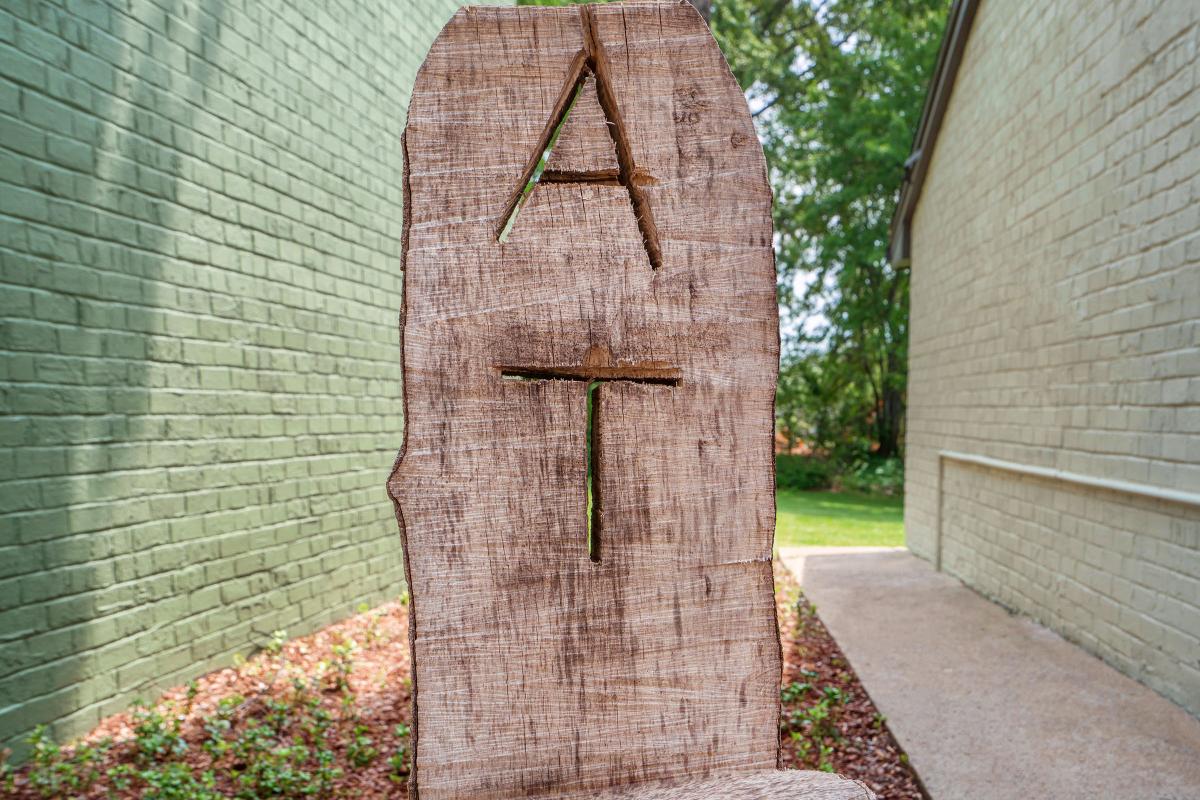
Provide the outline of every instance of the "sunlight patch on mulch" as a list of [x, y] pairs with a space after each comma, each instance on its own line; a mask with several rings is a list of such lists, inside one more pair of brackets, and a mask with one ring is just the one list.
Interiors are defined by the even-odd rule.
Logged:
[[[204, 789], [189, 788], [178, 794], [152, 792], [160, 797], [230, 797], [285, 796], [405, 798], [411, 705], [407, 607], [399, 600], [359, 614], [305, 637], [285, 642], [280, 638], [247, 662], [209, 674], [187, 685], [168, 690], [151, 709], [136, 709], [108, 718], [72, 748], [64, 748], [57, 761], [78, 760], [83, 748], [109, 741], [78, 767], [32, 769], [29, 763], [14, 773], [0, 795], [22, 799], [39, 797], [132, 798], [148, 796], [152, 786], [179, 778], [162, 770], [172, 765]], [[912, 769], [846, 660], [785, 568], [776, 562], [776, 597], [785, 663], [783, 680], [782, 767], [831, 770], [864, 782], [883, 800], [919, 800], [923, 797]], [[47, 795], [46, 779], [60, 780], [59, 788]], [[31, 783], [40, 774], [42, 789]]]

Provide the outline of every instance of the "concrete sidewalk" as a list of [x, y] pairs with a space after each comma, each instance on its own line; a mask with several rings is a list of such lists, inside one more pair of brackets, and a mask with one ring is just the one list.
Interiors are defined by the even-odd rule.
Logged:
[[1026, 800], [1032, 798], [1130, 800], [1194, 800], [1200, 797], [1200, 722], [1173, 704], [1036, 623], [1012, 615], [902, 549], [858, 548], [784, 548], [780, 552], [851, 664], [935, 800]]

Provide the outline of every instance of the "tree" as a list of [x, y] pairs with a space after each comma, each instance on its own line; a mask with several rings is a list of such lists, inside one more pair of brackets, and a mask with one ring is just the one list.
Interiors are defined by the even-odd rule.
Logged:
[[774, 191], [781, 306], [785, 319], [784, 381], [800, 386], [784, 415], [806, 419], [806, 433], [816, 446], [842, 453], [871, 444], [879, 457], [897, 456], [901, 449], [907, 364], [908, 272], [894, 269], [886, 260], [889, 223], [949, 5], [946, 0], [717, 0], [711, 27], [748, 97], [766, 152]]

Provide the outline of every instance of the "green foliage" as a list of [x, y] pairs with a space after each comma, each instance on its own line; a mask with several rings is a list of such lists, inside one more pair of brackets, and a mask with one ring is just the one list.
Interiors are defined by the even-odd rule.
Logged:
[[[321, 698], [310, 693], [305, 682], [300, 680], [290, 701], [265, 700], [262, 719], [243, 718], [250, 702], [238, 695], [222, 698], [215, 713], [203, 719], [202, 728], [206, 735], [201, 747], [211, 760], [208, 768], [197, 767], [182, 759], [188, 748], [181, 731], [181, 715], [169, 719], [156, 709], [140, 706], [134, 709], [133, 762], [120, 763], [100, 773], [100, 765], [113, 746], [106, 740], [94, 745], [81, 744], [61, 749], [40, 726], [31, 736], [32, 758], [24, 780], [44, 798], [81, 796], [103, 777], [110, 791], [134, 791], [147, 800], [216, 800], [225, 796], [216, 789], [219, 774], [234, 787], [234, 796], [248, 800], [267, 797], [298, 798], [331, 796], [334, 781], [341, 775], [331, 741], [333, 717], [321, 707]], [[356, 725], [345, 745], [348, 759], [357, 767], [368, 766], [377, 754], [365, 727]], [[15, 787], [15, 777], [6, 763], [0, 773], [7, 790]]]
[[902, 458], [889, 458], [885, 459], [871, 458], [860, 463], [842, 474], [839, 479], [840, 486], [847, 490], [867, 494], [896, 495], [903, 494], [904, 468]]
[[776, 473], [776, 485], [778, 489], [798, 491], [829, 488], [831, 482], [832, 472], [830, 463], [825, 459], [809, 456], [779, 453], [775, 455]]
[[244, 728], [233, 744], [231, 749], [236, 764], [230, 768], [238, 788], [237, 797], [251, 799], [265, 797], [302, 797], [317, 794], [320, 788], [313, 775], [306, 767], [312, 759], [309, 747], [299, 743], [286, 744], [277, 730], [266, 724], [251, 724]]
[[908, 317], [908, 272], [893, 269], [886, 259], [889, 226], [899, 185], [939, 43], [948, 3], [938, 0], [725, 0], [716, 5], [712, 29], [747, 95], [766, 152], [774, 191], [781, 306], [788, 322], [788, 353], [780, 383], [779, 427], [787, 436], [801, 438], [846, 464], [870, 448], [887, 457], [898, 453], [902, 442]]
[[[810, 761], [817, 769], [833, 772], [831, 758], [835, 744], [843, 739], [837, 723], [841, 710], [849, 700], [847, 693], [835, 686], [827, 686], [820, 689], [810, 682], [793, 682], [781, 689], [781, 701], [785, 707], [781, 720], [781, 727], [796, 744], [801, 758]], [[815, 677], [815, 673], [806, 673], [806, 677]]]
[[[40, 795], [47, 798], [80, 794], [88, 790], [101, 776], [99, 765], [111, 745], [107, 739], [95, 745], [81, 745], [66, 753], [51, 739], [44, 725], [36, 728], [27, 739], [32, 748], [30, 783]], [[5, 783], [11, 785], [12, 777], [5, 765]]]
[[395, 726], [394, 733], [398, 743], [392, 754], [388, 759], [388, 763], [391, 768], [389, 779], [396, 784], [404, 781], [409, 773], [408, 745], [411, 731], [408, 725], [401, 723]]
[[870, 455], [873, 439], [866, 421], [870, 420], [872, 400], [854, 371], [843, 369], [826, 353], [812, 352], [802, 356], [792, 353], [786, 354], [781, 365], [779, 388], [776, 397], [776, 412], [777, 426], [791, 441], [803, 441], [814, 451], [827, 457], [840, 472]]
[[354, 728], [352, 735], [347, 746], [347, 755], [353, 765], [357, 767], [365, 767], [372, 763], [377, 756], [379, 751], [374, 745], [374, 739], [368, 735], [369, 728], [359, 725]]
[[9, 793], [13, 793], [15, 785], [15, 772], [9, 759], [12, 757], [11, 749], [0, 749], [0, 788]]
[[[189, 748], [182, 729], [183, 714], [165, 714], [156, 708], [139, 705], [133, 709], [134, 737], [130, 743], [132, 760], [100, 771], [101, 763], [112, 747], [109, 741], [60, 749], [41, 727], [29, 739], [34, 754], [24, 779], [45, 798], [81, 796], [102, 777], [110, 791], [135, 791], [146, 800], [214, 800], [227, 796], [216, 789], [219, 778], [232, 788], [234, 797], [252, 800], [269, 797], [284, 798], [330, 797], [342, 770], [336, 766], [339, 745], [356, 768], [370, 765], [379, 753], [365, 726], [356, 723], [340, 744], [333, 716], [323, 707], [320, 676], [309, 679], [293, 678], [291, 694], [285, 700], [269, 696], [248, 699], [237, 694], [220, 699], [215, 712], [199, 721], [204, 739], [198, 744], [207, 757], [207, 766], [197, 766], [184, 760]], [[346, 682], [353, 642], [344, 642], [335, 669], [343, 703], [349, 702], [355, 719], [354, 700]], [[5, 764], [0, 775], [8, 789], [15, 785], [15, 778]], [[198, 689], [190, 686], [186, 702], [189, 711]], [[406, 773], [406, 746], [398, 750]]]
[[809, 691], [813, 689], [813, 684], [806, 682], [792, 682], [781, 689], [781, 702], [786, 705], [796, 703], [806, 695]]
[[221, 800], [222, 796], [215, 789], [215, 779], [212, 770], [195, 772], [187, 764], [180, 762], [170, 762], [157, 767], [140, 771], [137, 776], [144, 785], [141, 797], [145, 800]]
[[281, 651], [283, 646], [287, 640], [287, 633], [283, 630], [274, 630], [264, 649], [269, 653], [273, 655], [278, 655]]
[[340, 643], [332, 646], [333, 659], [331, 665], [334, 671], [334, 679], [338, 690], [345, 692], [349, 691], [349, 678], [353, 670], [353, 657], [358, 647], [356, 642], [352, 639], [347, 638]]
[[163, 716], [154, 709], [138, 704], [134, 710], [135, 727], [134, 731], [139, 763], [151, 763], [182, 755], [187, 749], [187, 745], [181, 735], [179, 718], [177, 716], [169, 725]]

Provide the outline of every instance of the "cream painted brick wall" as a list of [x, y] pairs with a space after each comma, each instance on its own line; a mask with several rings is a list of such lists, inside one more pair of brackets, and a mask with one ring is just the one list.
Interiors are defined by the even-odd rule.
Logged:
[[[1200, 4], [1195, 0], [984, 0], [973, 29], [913, 224], [912, 310], [905, 517], [908, 544], [919, 556], [935, 558], [938, 514], [938, 451], [951, 450], [1184, 491], [1200, 492]], [[943, 568], [1004, 605], [1029, 614], [1190, 710], [1200, 715], [1200, 509], [946, 461], [942, 500]]]

